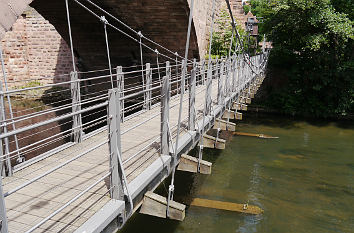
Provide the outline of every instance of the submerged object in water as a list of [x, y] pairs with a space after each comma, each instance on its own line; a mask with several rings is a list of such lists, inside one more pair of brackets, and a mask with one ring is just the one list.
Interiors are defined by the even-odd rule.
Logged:
[[263, 210], [259, 207], [246, 204], [239, 204], [235, 203], [227, 202], [212, 200], [206, 199], [196, 198], [191, 202], [190, 206], [194, 206], [217, 209], [244, 213], [249, 214], [257, 215], [263, 213]]
[[246, 136], [255, 137], [267, 139], [278, 139], [279, 137], [272, 136], [263, 134], [246, 133], [244, 132], [233, 132], [234, 135], [242, 136]]

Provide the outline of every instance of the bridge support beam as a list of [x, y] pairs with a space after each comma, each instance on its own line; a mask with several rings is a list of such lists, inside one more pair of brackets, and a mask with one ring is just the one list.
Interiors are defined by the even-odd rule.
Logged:
[[232, 132], [236, 130], [236, 124], [228, 121], [223, 120], [216, 118], [215, 121], [213, 128], [214, 129], [218, 129], [226, 131], [232, 131]]
[[[182, 154], [180, 160], [177, 170], [190, 172], [194, 173], [198, 173], [198, 159], [194, 157], [184, 154]], [[211, 169], [212, 163], [209, 162], [204, 160], [200, 160], [200, 168], [199, 173], [204, 174], [211, 174]]]
[[205, 134], [203, 136], [203, 147], [206, 148], [221, 149], [225, 149], [225, 146], [226, 140], [225, 140], [218, 138]]
[[[140, 213], [158, 217], [163, 218], [167, 218], [166, 214], [167, 202], [166, 197], [161, 196], [154, 193], [150, 191], [149, 191], [145, 193], [142, 206], [141, 205]], [[186, 206], [180, 203], [170, 200], [169, 203], [169, 214], [168, 218], [176, 220], [183, 221], [185, 217], [185, 210]]]
[[222, 118], [225, 119], [229, 119], [242, 120], [242, 113], [238, 112], [230, 111], [231, 110], [226, 110], [223, 114]]
[[242, 104], [237, 102], [234, 102], [231, 107], [232, 110], [236, 110], [238, 111], [242, 110], [243, 111], [247, 111], [247, 106], [246, 104]]
[[246, 96], [241, 96], [240, 99], [240, 103], [245, 104], [243, 103], [250, 104], [251, 104], [251, 98], [250, 98]]

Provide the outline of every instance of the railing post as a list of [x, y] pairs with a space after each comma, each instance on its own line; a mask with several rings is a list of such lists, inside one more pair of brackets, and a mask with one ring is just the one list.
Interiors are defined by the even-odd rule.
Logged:
[[211, 112], [212, 99], [211, 97], [212, 79], [212, 64], [210, 60], [208, 63], [207, 81], [206, 92], [207, 96], [206, 101], [206, 115], [209, 115]]
[[237, 58], [234, 54], [232, 61], [232, 65], [231, 70], [232, 68], [232, 93], [235, 93], [236, 91], [237, 85], [236, 87], [237, 83], [237, 80], [236, 82], [237, 75], [236, 71], [237, 67]]
[[166, 75], [169, 79], [169, 80], [171, 84], [171, 69], [170, 62], [168, 61], [166, 61]]
[[201, 66], [201, 84], [204, 85], [205, 85], [205, 77], [206, 79], [205, 70], [205, 60], [203, 60]]
[[169, 155], [170, 152], [169, 147], [170, 142], [169, 139], [169, 112], [170, 92], [170, 86], [169, 77], [164, 75], [161, 90], [161, 154], [165, 155]]
[[[6, 167], [7, 166], [9, 174], [7, 175], [11, 176], [12, 174], [12, 170], [11, 161], [9, 155], [9, 143], [8, 138], [4, 138], [4, 145], [2, 139], [0, 139], [0, 147], [1, 169], [1, 173], [0, 175], [6, 176]], [[6, 117], [5, 108], [5, 103], [3, 91], [3, 85], [0, 79], [0, 134], [8, 132], [7, 131]], [[5, 165], [5, 159], [6, 161], [6, 166]], [[4, 157], [6, 154], [6, 159]]]
[[231, 69], [231, 58], [230, 58], [226, 60], [226, 64], [224, 65], [226, 65], [225, 69], [226, 69], [225, 81], [224, 88], [224, 97], [227, 97], [229, 94], [230, 88], [231, 90], [230, 85]]
[[[183, 81], [183, 85], [182, 82], [182, 80], [181, 79], [181, 86], [180, 89], [181, 87], [180, 94], [182, 93], [182, 87], [184, 88], [183, 93], [184, 93], [186, 89], [185, 90], [186, 86], [186, 79], [188, 78], [184, 78], [184, 80], [183, 77], [182, 78], [183, 72], [183, 70], [181, 72], [181, 78]], [[182, 59], [182, 64], [184, 64], [185, 63], [185, 59]], [[188, 66], [186, 66], [186, 71], [188, 68]], [[182, 70], [183, 69], [183, 65], [182, 66]], [[187, 64], [188, 62], [188, 61], [186, 62]]]
[[[71, 86], [72, 106], [72, 112], [74, 113], [80, 111], [81, 111], [81, 103], [80, 86], [80, 82], [78, 78], [78, 72], [74, 71], [70, 73], [71, 79]], [[83, 133], [82, 128], [82, 120], [81, 113], [73, 115], [73, 141], [77, 143], [81, 142], [82, 140]]]
[[245, 60], [242, 60], [242, 67], [241, 65], [242, 69], [242, 86], [241, 90], [243, 91], [245, 87], [246, 79], [246, 64]]
[[223, 105], [223, 87], [224, 71], [224, 62], [225, 61], [221, 60], [220, 71], [219, 75], [217, 76], [218, 80], [218, 90], [217, 99], [218, 105]]
[[151, 68], [150, 63], [147, 63], [146, 66], [146, 80], [145, 85], [146, 83], [145, 90], [145, 110], [150, 110], [151, 108], [151, 98], [152, 94], [151, 90], [152, 84], [152, 72]]
[[195, 58], [193, 61], [193, 68], [191, 74], [189, 89], [189, 121], [188, 127], [190, 131], [195, 131], [195, 120], [196, 116], [195, 107], [195, 102], [196, 78], [196, 71], [197, 67], [196, 60]]
[[241, 58], [239, 54], [237, 57], [237, 64], [236, 62], [237, 70], [237, 78], [236, 91], [238, 94], [240, 90], [241, 80], [240, 82], [241, 76]]
[[125, 115], [125, 111], [124, 98], [124, 74], [122, 68], [122, 66], [118, 66], [117, 69], [117, 88], [119, 93], [119, 97], [121, 100], [120, 104], [121, 108], [121, 122], [124, 122]]
[[120, 108], [119, 89], [110, 89], [108, 95], [108, 115], [107, 113], [108, 118], [109, 146], [110, 158], [111, 178], [110, 182], [111, 186], [110, 193], [112, 199], [120, 200], [124, 200], [123, 180], [121, 167], [119, 163], [121, 160], [121, 142], [120, 121], [121, 123], [120, 114]]
[[218, 80], [219, 78], [220, 69], [219, 71], [220, 68], [220, 63], [217, 57], [215, 60], [215, 70], [214, 75]]
[[2, 177], [0, 174], [0, 233], [8, 233], [8, 225], [6, 212], [6, 208], [5, 204], [3, 191], [2, 184]]

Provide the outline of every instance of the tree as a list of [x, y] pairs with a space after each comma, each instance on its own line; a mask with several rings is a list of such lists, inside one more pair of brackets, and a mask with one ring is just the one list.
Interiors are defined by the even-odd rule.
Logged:
[[315, 0], [253, 0], [252, 10], [258, 16], [264, 17], [264, 24], [260, 29], [261, 33], [267, 33], [274, 46], [270, 60], [270, 69], [286, 70], [287, 85], [280, 89], [271, 91], [268, 104], [290, 113], [299, 113], [307, 115], [324, 117], [354, 112], [354, 48], [353, 44], [354, 36], [353, 22], [349, 19], [353, 13], [352, 4], [345, 1]]

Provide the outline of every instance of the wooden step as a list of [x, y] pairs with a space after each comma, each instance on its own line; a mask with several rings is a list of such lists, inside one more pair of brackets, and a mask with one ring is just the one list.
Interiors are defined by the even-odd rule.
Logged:
[[205, 134], [204, 133], [203, 140], [203, 147], [207, 148], [220, 149], [225, 149], [225, 146], [226, 140], [220, 139], [222, 138], [218, 138], [216, 139], [215, 137]]
[[247, 106], [246, 104], [242, 104], [240, 103], [234, 102], [232, 105], [231, 109], [234, 110], [241, 111], [239, 110], [246, 111], [247, 111]]
[[[193, 157], [185, 154], [182, 154], [181, 157], [177, 170], [190, 172], [197, 173], [198, 165], [198, 158]], [[200, 160], [200, 169], [199, 173], [204, 174], [211, 174], [211, 169], [212, 163], [204, 160]]]
[[222, 116], [223, 119], [231, 119], [242, 120], [242, 113], [238, 112], [237, 112], [226, 110]]
[[[167, 218], [166, 213], [167, 215], [166, 209], [167, 211], [167, 198], [154, 193], [150, 191], [148, 191], [144, 196], [143, 203], [140, 210], [140, 213], [158, 217], [163, 218]], [[180, 203], [171, 200], [169, 203], [169, 218], [172, 219], [176, 220], [183, 221], [185, 217], [185, 208], [186, 206]]]
[[215, 118], [215, 122], [213, 128], [214, 129], [218, 129], [226, 131], [230, 131], [234, 132], [236, 129], [236, 124], [234, 123], [223, 120], [217, 118], [216, 120]]

